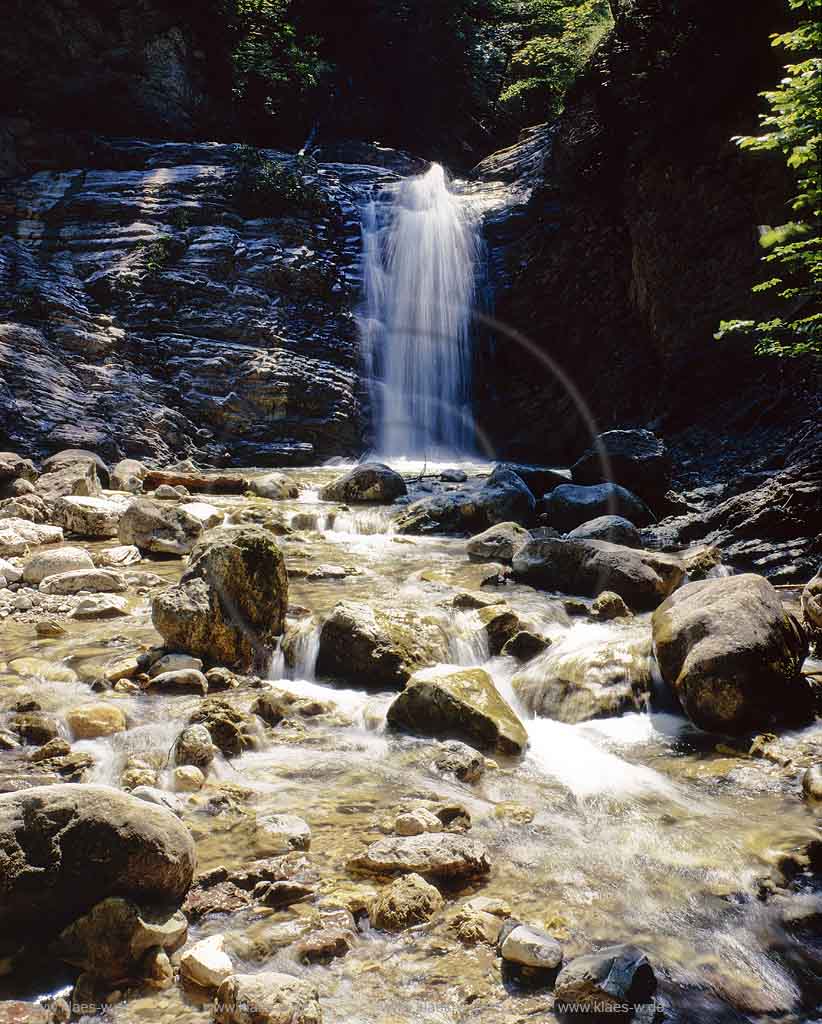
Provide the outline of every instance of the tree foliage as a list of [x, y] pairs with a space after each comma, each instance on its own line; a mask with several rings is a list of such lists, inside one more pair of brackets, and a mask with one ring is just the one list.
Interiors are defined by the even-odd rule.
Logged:
[[753, 289], [767, 299], [772, 308], [769, 316], [760, 320], [722, 321], [717, 338], [740, 334], [751, 337], [762, 355], [822, 355], [822, 0], [789, 0], [791, 6], [801, 17], [794, 30], [773, 36], [772, 43], [798, 58], [785, 66], [785, 75], [777, 87], [763, 94], [769, 109], [760, 119], [763, 134], [736, 138], [741, 148], [754, 151], [775, 151], [782, 156], [795, 177], [796, 191], [791, 203], [793, 218], [786, 223], [763, 232], [760, 239], [769, 276]]
[[560, 111], [564, 93], [611, 20], [608, 0], [348, 0], [342, 4], [319, 0], [217, 0], [231, 40], [236, 108], [244, 135], [256, 140], [300, 145], [316, 122], [321, 124], [324, 135], [339, 133], [452, 156], [468, 162], [528, 124], [550, 119]]

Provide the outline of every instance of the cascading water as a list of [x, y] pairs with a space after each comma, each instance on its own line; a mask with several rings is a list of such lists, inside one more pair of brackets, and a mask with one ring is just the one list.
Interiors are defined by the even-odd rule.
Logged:
[[365, 208], [363, 219], [364, 304], [359, 318], [367, 373], [371, 381], [378, 452], [385, 456], [429, 457], [436, 453], [451, 456], [472, 451], [474, 431], [470, 408], [471, 386], [471, 326], [481, 245], [478, 225], [463, 200], [450, 190], [443, 167], [433, 163], [427, 174], [406, 179], [391, 190], [386, 189]]

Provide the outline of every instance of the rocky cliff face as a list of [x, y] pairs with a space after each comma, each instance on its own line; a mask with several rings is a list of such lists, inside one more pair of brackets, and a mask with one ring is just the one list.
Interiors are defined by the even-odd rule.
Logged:
[[[508, 249], [509, 276], [496, 296], [498, 317], [523, 331], [571, 377], [602, 426], [653, 421], [670, 430], [750, 373], [748, 354], [713, 340], [720, 319], [750, 312], [760, 256], [757, 225], [784, 222], [788, 187], [777, 162], [740, 153], [730, 138], [756, 128], [757, 92], [779, 80], [779, 64], [768, 37], [781, 26], [785, 11], [779, 0], [728, 0], [720, 5], [703, 0], [614, 0], [615, 27], [575, 87], [544, 155], [543, 178]], [[505, 342], [495, 348], [487, 378], [508, 382], [503, 394], [486, 394], [484, 416], [494, 435], [508, 438], [508, 454], [518, 458], [568, 457], [584, 447], [586, 430], [566, 391], [532, 353]], [[521, 433], [511, 437], [511, 406], [520, 408]], [[535, 418], [545, 422], [547, 435], [533, 432]]]
[[14, 0], [4, 6], [3, 30], [0, 40], [0, 178], [47, 166], [78, 166], [90, 140], [89, 132], [179, 139], [213, 137], [215, 126], [223, 119], [230, 95], [231, 81], [226, 41], [217, 35], [207, 5], [189, 0], [40, 0], [35, 4]]
[[[231, 190], [238, 171], [236, 148], [215, 143], [102, 142], [97, 143], [90, 168], [42, 172], [5, 182], [0, 197], [0, 448], [39, 454], [71, 446], [90, 448], [110, 459], [131, 455], [161, 460], [186, 455], [213, 463], [265, 464], [314, 461], [332, 454], [359, 454], [363, 447], [358, 348], [353, 310], [359, 295], [359, 204], [371, 185], [395, 177], [390, 169], [321, 163], [307, 176], [321, 197], [318, 209], [253, 219], [241, 216]], [[273, 163], [291, 168], [295, 158], [269, 151]]]

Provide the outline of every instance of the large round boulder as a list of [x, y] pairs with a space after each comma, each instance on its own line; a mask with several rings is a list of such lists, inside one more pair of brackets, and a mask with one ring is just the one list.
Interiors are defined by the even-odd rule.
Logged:
[[125, 545], [134, 545], [142, 552], [180, 556], [190, 552], [202, 532], [201, 520], [179, 508], [146, 498], [141, 498], [132, 502], [126, 509], [119, 522], [119, 541]]
[[0, 934], [13, 937], [21, 946], [32, 933], [39, 939], [69, 923], [108, 896], [123, 896], [141, 903], [180, 904], [191, 883], [196, 861], [193, 837], [171, 812], [104, 785], [56, 784], [0, 795]]
[[448, 650], [448, 638], [441, 624], [409, 609], [375, 608], [366, 603], [345, 601], [337, 604], [321, 627], [317, 671], [321, 674], [344, 680], [352, 685], [377, 690], [401, 689], [416, 669], [446, 659]]
[[560, 971], [555, 984], [555, 1012], [565, 1015], [566, 1009], [571, 1013], [598, 1014], [606, 1018], [612, 1015], [623, 1016], [627, 1008], [649, 1003], [658, 986], [652, 966], [643, 951], [629, 944], [601, 948], [594, 953], [578, 957], [571, 961]]
[[216, 528], [192, 551], [188, 567], [180, 583], [160, 592], [152, 602], [152, 621], [170, 649], [189, 653], [207, 662], [231, 667], [248, 668], [265, 657], [276, 636], [282, 633], [288, 598], [288, 581], [283, 555], [269, 531], [253, 526]]
[[36, 493], [41, 497], [50, 501], [66, 496], [100, 497], [102, 489], [95, 461], [82, 461], [54, 464], [48, 471], [44, 471], [34, 485]]
[[491, 749], [506, 754], [519, 754], [525, 749], [528, 740], [526, 730], [511, 708], [498, 692], [490, 676], [481, 668], [452, 668], [437, 666], [415, 673], [387, 710], [387, 722], [390, 728], [405, 730], [417, 735], [464, 740], [482, 749]]
[[232, 974], [220, 986], [216, 994], [214, 1019], [219, 1024], [322, 1024], [322, 1014], [317, 988], [308, 981], [286, 974], [270, 971], [253, 974]]
[[654, 649], [663, 679], [677, 695], [686, 714], [698, 726], [708, 731], [736, 734], [765, 729], [781, 722], [803, 721], [808, 717], [811, 701], [810, 686], [799, 672], [808, 653], [807, 636], [795, 617], [785, 610], [778, 594], [767, 580], [752, 573], [691, 583], [671, 595], [655, 612], [652, 620]]
[[569, 538], [575, 540], [602, 540], [632, 548], [641, 548], [642, 544], [640, 533], [630, 521], [620, 516], [605, 515], [586, 522], [575, 528], [568, 533]]
[[407, 487], [402, 476], [382, 463], [365, 463], [355, 467], [341, 477], [322, 488], [320, 494], [321, 500], [357, 503], [365, 503], [369, 502], [390, 503], [407, 493]]
[[542, 540], [535, 539], [523, 546], [513, 557], [514, 579], [542, 589], [577, 595], [595, 597], [603, 591], [611, 591], [619, 595], [633, 610], [649, 610], [658, 606], [684, 579], [684, 566], [677, 557], [660, 553], [634, 549], [602, 541]]
[[650, 431], [642, 429], [612, 430], [599, 435], [594, 445], [586, 451], [571, 469], [573, 481], [580, 484], [595, 484], [609, 481], [623, 486], [653, 506], [659, 502], [671, 486], [672, 466], [670, 454], [664, 442]]
[[638, 527], [648, 526], [653, 520], [652, 513], [642, 500], [622, 486], [612, 483], [603, 483], [590, 486], [574, 484], [564, 484], [557, 487], [545, 498], [545, 511], [550, 525], [559, 530], [566, 532], [602, 516], [620, 516]]
[[115, 465], [111, 473], [111, 489], [133, 493], [140, 493], [143, 488], [143, 481], [149, 470], [139, 461], [134, 459], [123, 459]]
[[43, 552], [34, 555], [23, 564], [23, 578], [27, 583], [36, 585], [50, 576], [70, 572], [94, 569], [94, 564], [90, 555], [85, 549], [71, 546], [66, 546]]

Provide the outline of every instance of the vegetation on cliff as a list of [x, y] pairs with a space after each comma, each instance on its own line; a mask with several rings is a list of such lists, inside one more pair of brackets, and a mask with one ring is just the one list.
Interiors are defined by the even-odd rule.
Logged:
[[794, 218], [785, 224], [762, 231], [760, 243], [767, 253], [762, 257], [771, 276], [754, 287], [754, 291], [774, 298], [768, 319], [722, 321], [717, 338], [740, 333], [753, 337], [758, 353], [777, 355], [822, 354], [822, 121], [822, 0], [789, 0], [791, 6], [802, 18], [793, 30], [773, 36], [773, 44], [796, 56], [796, 61], [786, 65], [784, 76], [776, 88], [763, 93], [769, 110], [760, 117], [762, 135], [738, 137], [735, 141], [746, 150], [779, 152], [796, 177], [796, 191], [791, 203]]

